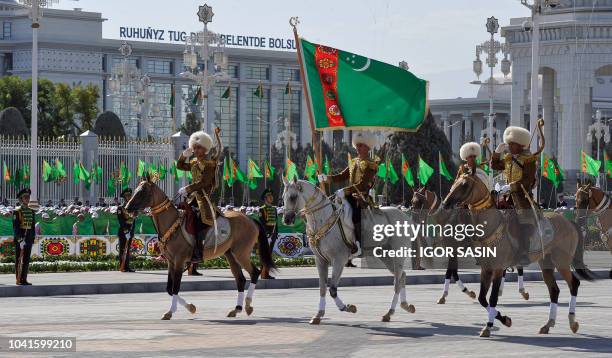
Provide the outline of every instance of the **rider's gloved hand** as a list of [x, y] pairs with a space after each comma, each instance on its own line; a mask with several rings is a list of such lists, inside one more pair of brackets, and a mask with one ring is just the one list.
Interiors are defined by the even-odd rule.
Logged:
[[340, 189], [336, 191], [336, 197], [340, 199], [344, 199], [345, 197], [344, 189]]
[[505, 151], [506, 149], [506, 144], [502, 142], [503, 143], [500, 143], [497, 147], [495, 151], [497, 153], [501, 153]]
[[327, 182], [327, 178], [328, 179], [327, 175], [323, 174], [319, 174], [317, 178], [318, 178], [318, 181], [322, 183]]
[[185, 158], [190, 158], [193, 154], [193, 150], [190, 148], [188, 148], [184, 150], [183, 153], [182, 153]]
[[178, 194], [181, 196], [187, 196], [187, 191], [186, 187], [182, 187], [178, 190]]

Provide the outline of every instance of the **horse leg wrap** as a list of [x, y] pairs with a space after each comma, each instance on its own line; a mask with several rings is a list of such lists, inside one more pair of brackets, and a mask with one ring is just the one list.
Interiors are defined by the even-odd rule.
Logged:
[[394, 294], [393, 298], [391, 303], [390, 310], [394, 311], [396, 308], [399, 296], [398, 294]]
[[518, 283], [519, 291], [524, 290], [524, 280], [522, 275], [519, 275], [518, 278]]
[[503, 276], [500, 283], [499, 290], [499, 294], [500, 296], [504, 288], [505, 280], [505, 276]]
[[319, 311], [325, 311], [326, 303], [326, 298], [323, 296], [320, 297], [319, 306]]
[[173, 294], [171, 300], [171, 304], [170, 311], [173, 313], [175, 313], [177, 309], [177, 305], [178, 297], [176, 294]]
[[401, 302], [405, 302], [407, 301], [406, 294], [406, 289], [407, 288], [403, 287], [400, 290], [400, 300]]
[[467, 289], [464, 284], [461, 280], [457, 280], [456, 283], [462, 292], [468, 291], [467, 290]]
[[497, 314], [497, 311], [495, 307], [488, 307], [488, 324], [491, 323], [489, 324], [493, 325], [494, 320]]
[[244, 300], [244, 292], [242, 291], [243, 292], [238, 292], [237, 301], [236, 306], [238, 306], [242, 307]]
[[253, 297], [254, 291], [256, 287], [256, 283], [251, 282], [248, 287], [247, 296], [249, 299]]
[[557, 317], [557, 305], [556, 303], [552, 303], [550, 304], [549, 313], [549, 320], [551, 320], [555, 321]]
[[572, 296], [570, 297], [569, 308], [569, 313], [571, 314], [575, 314], [576, 308], [576, 302], [577, 296]]
[[188, 306], [187, 305], [187, 303], [180, 295], [176, 294], [178, 303], [184, 307]]
[[448, 293], [450, 284], [450, 279], [445, 279], [444, 284], [444, 293]]
[[337, 296], [333, 297], [334, 299], [334, 301], [336, 305], [340, 311], [344, 311], [348, 308], [346, 306], [340, 298], [336, 295]]

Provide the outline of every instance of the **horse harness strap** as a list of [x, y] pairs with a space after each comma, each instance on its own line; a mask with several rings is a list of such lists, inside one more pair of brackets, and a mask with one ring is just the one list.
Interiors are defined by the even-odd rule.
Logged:
[[610, 205], [610, 199], [608, 195], [604, 194], [603, 200], [598, 204], [596, 208], [593, 209], [593, 213], [594, 213], [597, 215], [601, 214], [604, 210], [608, 209]]
[[166, 199], [161, 203], [151, 208], [151, 212], [153, 215], [158, 214], [168, 209], [172, 204], [168, 198], [164, 198]]
[[486, 238], [482, 240], [481, 240], [476, 241], [482, 245], [482, 246], [489, 247], [493, 245], [499, 241], [503, 236], [504, 229], [506, 226], [505, 222], [503, 225], [499, 225], [497, 229], [490, 235]]
[[[179, 227], [184, 217], [180, 214], [170, 227], [169, 229], [164, 232], [162, 236], [157, 239], [162, 249], [165, 249], [167, 243], [170, 238], [176, 231]], [[151, 212], [153, 217], [154, 223], [159, 233], [159, 226], [156, 216], [165, 211], [169, 208], [172, 204], [167, 197], [163, 202], [151, 208]]]
[[492, 207], [491, 197], [490, 193], [487, 195], [482, 199], [474, 204], [473, 204], [468, 207], [472, 210], [474, 210], [487, 209]]

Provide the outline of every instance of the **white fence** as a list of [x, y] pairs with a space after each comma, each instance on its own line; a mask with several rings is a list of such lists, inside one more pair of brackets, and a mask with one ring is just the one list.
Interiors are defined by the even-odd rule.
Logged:
[[[86, 132], [75, 140], [64, 141], [41, 138], [38, 143], [38, 201], [44, 205], [49, 199], [56, 205], [62, 198], [69, 205], [76, 196], [83, 202], [89, 200], [93, 205], [101, 196], [108, 202], [119, 195], [121, 183], [116, 183], [117, 190], [113, 193], [108, 191], [107, 185], [113, 174], [118, 172], [123, 162], [131, 174], [129, 187], [134, 188], [139, 180], [137, 173], [139, 159], [156, 167], [163, 166], [166, 170], [166, 177], [157, 183], [168, 195], [173, 195], [185, 179], [176, 184], [169, 169], [189, 138], [183, 135], [163, 140], [147, 141], [101, 138], [91, 132]], [[2, 174], [0, 181], [0, 199], [7, 198], [11, 204], [15, 203], [16, 192], [30, 185], [28, 181], [17, 186], [4, 180], [4, 162], [8, 168], [12, 179], [14, 180], [18, 170], [30, 165], [31, 146], [30, 139], [25, 137], [9, 138], [0, 136], [0, 167]], [[94, 163], [102, 167], [102, 178], [98, 183], [92, 182], [89, 191], [83, 181], [75, 184], [73, 166], [82, 162], [85, 169], [90, 170]], [[57, 159], [63, 163], [67, 175], [64, 181], [44, 182], [42, 178], [43, 172], [43, 159], [54, 167]]]

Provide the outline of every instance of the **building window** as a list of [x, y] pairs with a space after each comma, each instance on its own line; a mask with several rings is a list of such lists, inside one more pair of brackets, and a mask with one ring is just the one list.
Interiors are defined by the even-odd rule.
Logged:
[[147, 73], [166, 74], [171, 74], [172, 72], [172, 61], [166, 60], [148, 60], [147, 63]]
[[297, 143], [300, 143], [301, 105], [301, 91], [298, 89], [291, 89], [291, 94], [290, 96], [285, 87], [278, 90], [278, 104], [279, 116], [284, 119], [278, 122], [278, 133], [279, 133], [286, 129], [286, 119], [290, 116], [291, 120], [290, 125], [291, 126], [290, 130], [296, 134], [296, 139]]
[[237, 147], [238, 135], [238, 86], [232, 86], [229, 92], [230, 96], [227, 98], [222, 98], [228, 88], [228, 84], [223, 84], [214, 86], [215, 95], [218, 100], [215, 105], [213, 127], [221, 127], [221, 137], [224, 145], [228, 148], [230, 152], [236, 154], [238, 149]]
[[247, 67], [247, 71], [246, 75], [247, 79], [265, 80], [269, 80], [269, 66], [249, 65]]
[[[112, 59], [113, 69], [122, 64], [123, 60], [123, 58], [119, 58], [115, 57]], [[136, 68], [140, 68], [140, 65], [138, 59], [130, 58], [128, 58], [127, 62], [129, 62], [127, 63], [136, 67]]]
[[234, 79], [238, 79], [239, 77], [239, 65], [235, 63], [229, 63], [227, 68], [226, 71], [226, 72], [230, 78]]
[[300, 74], [299, 69], [291, 68], [279, 68], [278, 71], [278, 80], [282, 82], [286, 82], [291, 81], [299, 82], [300, 80]]
[[[268, 159], [269, 145], [269, 97], [270, 93], [269, 89], [264, 87], [264, 93], [261, 99], [254, 94], [257, 89], [258, 85], [250, 85], [246, 86], [247, 90], [246, 137], [246, 150], [247, 156], [257, 162]], [[260, 133], [261, 135], [261, 144], [260, 141]]]
[[0, 31], [0, 40], [10, 40], [12, 36], [12, 26], [11, 22], [4, 22], [2, 27], [2, 31]]

